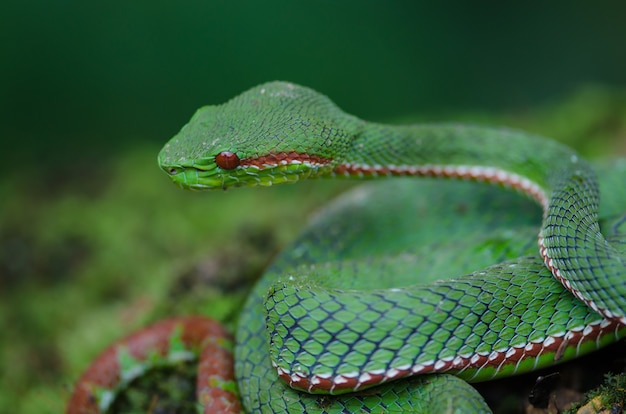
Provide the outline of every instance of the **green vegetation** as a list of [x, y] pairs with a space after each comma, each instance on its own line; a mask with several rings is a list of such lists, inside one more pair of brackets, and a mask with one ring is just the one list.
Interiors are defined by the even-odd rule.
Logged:
[[626, 374], [622, 374], [617, 375], [607, 374], [604, 383], [598, 387], [588, 392], [584, 402], [576, 404], [564, 414], [585, 413], [610, 413], [623, 412], [626, 405]]

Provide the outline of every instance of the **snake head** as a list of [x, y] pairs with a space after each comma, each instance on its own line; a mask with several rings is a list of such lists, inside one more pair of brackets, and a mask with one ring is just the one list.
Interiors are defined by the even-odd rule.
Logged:
[[286, 82], [273, 82], [254, 87], [222, 105], [201, 107], [178, 134], [173, 137], [160, 152], [158, 160], [160, 166], [177, 185], [191, 190], [218, 189], [240, 186], [270, 185], [297, 181], [304, 178], [331, 174], [343, 154], [347, 152], [353, 136], [349, 131], [359, 124], [358, 119], [345, 114], [326, 97], [310, 89]]

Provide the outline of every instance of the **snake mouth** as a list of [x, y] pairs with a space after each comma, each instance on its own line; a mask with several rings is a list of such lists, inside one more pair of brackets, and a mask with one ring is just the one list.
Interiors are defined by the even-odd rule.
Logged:
[[191, 165], [173, 164], [167, 165], [161, 164], [161, 168], [177, 186], [187, 190], [198, 191], [220, 189], [225, 189], [231, 187], [254, 186], [269, 186], [286, 183], [293, 183], [308, 177], [322, 174], [325, 166], [316, 165], [306, 162], [298, 162], [298, 163], [271, 165], [266, 164], [262, 166], [252, 164], [244, 165], [228, 170], [221, 168], [214, 163], [208, 165], [195, 163]]
[[215, 170], [215, 168], [209, 169], [203, 169], [196, 166], [168, 165], [164, 165], [160, 167], [170, 178], [174, 184], [184, 189], [193, 190], [205, 190], [219, 188], [223, 188], [223, 180]]

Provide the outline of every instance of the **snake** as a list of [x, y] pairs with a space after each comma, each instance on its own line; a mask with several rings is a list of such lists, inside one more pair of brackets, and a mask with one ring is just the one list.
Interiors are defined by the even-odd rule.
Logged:
[[[177, 186], [194, 191], [250, 186], [271, 186], [316, 178], [363, 179], [372, 181], [318, 213], [298, 239], [276, 259], [251, 292], [242, 310], [235, 334], [235, 376], [245, 412], [318, 413], [371, 412], [490, 412], [482, 397], [467, 383], [514, 375], [569, 360], [622, 338], [626, 333], [626, 266], [624, 218], [601, 227], [599, 212], [600, 187], [593, 167], [565, 144], [514, 129], [458, 123], [391, 125], [366, 121], [343, 111], [324, 94], [289, 82], [269, 82], [250, 89], [223, 104], [202, 107], [160, 151], [157, 162]], [[498, 240], [524, 238], [514, 249], [495, 249], [498, 262], [487, 262], [482, 253], [495, 243], [484, 235], [488, 230]], [[521, 213], [507, 202], [515, 191], [525, 196]], [[455, 230], [449, 220], [468, 218], [466, 229]], [[489, 216], [487, 225], [473, 228], [473, 216]], [[507, 222], [515, 222], [515, 230], [506, 230]], [[458, 249], [446, 256], [447, 245]], [[423, 226], [431, 230], [424, 235], [418, 233]], [[525, 235], [535, 233], [530, 243]], [[504, 218], [492, 218], [499, 211]]]

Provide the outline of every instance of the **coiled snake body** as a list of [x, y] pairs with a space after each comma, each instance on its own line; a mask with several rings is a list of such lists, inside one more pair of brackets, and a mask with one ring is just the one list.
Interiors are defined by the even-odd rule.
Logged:
[[[315, 177], [349, 177], [427, 176], [487, 182], [520, 191], [539, 203], [542, 213], [526, 205], [520, 212], [508, 212], [510, 196], [499, 190], [474, 183], [392, 180], [353, 192], [320, 214], [291, 248], [282, 254], [254, 289], [243, 310], [236, 335], [235, 368], [243, 404], [247, 411], [288, 412], [483, 412], [488, 410], [481, 398], [457, 377], [474, 382], [522, 372], [578, 356], [620, 338], [626, 333], [626, 260], [622, 235], [602, 235], [598, 221], [599, 191], [593, 169], [572, 150], [558, 143], [518, 131], [457, 124], [392, 126], [370, 123], [344, 113], [326, 97], [306, 88], [288, 83], [276, 82], [258, 86], [222, 105], [203, 107], [159, 153], [159, 164], [180, 187], [198, 190], [287, 183]], [[506, 218], [488, 218], [485, 226], [454, 230], [450, 216], [465, 216], [464, 222], [500, 214]], [[485, 246], [495, 246], [495, 240], [521, 240], [513, 252], [492, 248], [496, 253], [483, 257]], [[541, 221], [538, 242], [528, 242], [520, 228], [533, 229], [532, 220]], [[446, 256], [446, 245], [464, 246]], [[418, 280], [421, 274], [430, 275], [434, 281]], [[488, 266], [493, 256], [504, 262]], [[420, 226], [430, 230], [419, 237]], [[456, 375], [421, 375], [448, 372]]]

